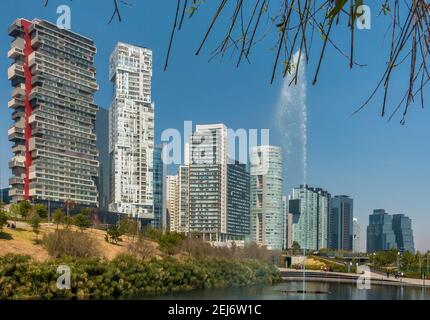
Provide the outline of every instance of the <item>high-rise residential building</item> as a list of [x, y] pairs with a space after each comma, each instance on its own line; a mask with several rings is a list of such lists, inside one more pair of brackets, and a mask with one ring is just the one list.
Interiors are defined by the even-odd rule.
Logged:
[[392, 248], [397, 248], [396, 239], [394, 234], [392, 221], [393, 219], [391, 215], [387, 213], [384, 209], [376, 209], [369, 217], [369, 224], [367, 228], [367, 252], [369, 253], [388, 250]]
[[328, 247], [328, 218], [330, 210], [330, 201], [331, 197], [330, 193], [320, 188], [315, 188], [303, 185], [298, 188], [294, 188], [292, 194], [290, 195], [289, 208], [290, 213], [293, 215], [293, 241], [296, 241], [300, 246], [302, 248], [310, 250], [317, 250]]
[[360, 232], [361, 232], [359, 223], [357, 218], [353, 218], [353, 247], [352, 251], [355, 253], [361, 252], [360, 237]]
[[288, 210], [288, 197], [286, 196], [282, 196], [282, 202], [283, 208], [282, 208], [284, 216], [283, 219], [283, 227], [282, 225], [283, 234], [282, 239], [283, 237], [283, 249], [287, 249], [288, 248], [287, 244], [288, 240], [287, 238], [288, 232], [287, 228], [288, 228], [287, 224]]
[[154, 107], [151, 96], [152, 60], [152, 51], [149, 49], [119, 42], [111, 55], [109, 76], [114, 87], [112, 104], [110, 108], [109, 119], [109, 150], [111, 157], [111, 197], [110, 210], [131, 215], [136, 217], [153, 219], [153, 159], [154, 137]]
[[167, 166], [164, 162], [162, 156], [163, 149], [163, 145], [157, 145], [154, 147], [153, 160], [153, 206], [154, 218], [151, 225], [155, 228], [165, 230], [167, 229], [167, 222], [165, 214], [166, 210], [165, 206], [166, 184], [166, 178]]
[[185, 165], [181, 165], [178, 169], [178, 227], [178, 231], [182, 233], [189, 234], [189, 167]]
[[412, 223], [411, 219], [403, 214], [394, 214], [392, 222], [393, 229], [395, 236], [397, 247], [402, 253], [408, 251], [415, 254], [414, 238], [413, 236]]
[[7, 106], [13, 110], [12, 117], [14, 124], [8, 131], [9, 140], [13, 142], [12, 151], [14, 155], [9, 163], [12, 173], [10, 195], [14, 202], [22, 200], [63, 202], [70, 201], [81, 205], [98, 206], [98, 194], [96, 184], [99, 167], [94, 124], [98, 107], [94, 102], [94, 94], [98, 89], [95, 75], [94, 56], [97, 50], [92, 40], [66, 29], [61, 29], [48, 21], [37, 19], [30, 21], [23, 19], [18, 19], [9, 27], [8, 34], [14, 38], [7, 56], [14, 60], [7, 72], [13, 88], [11, 99]]
[[108, 211], [110, 191], [109, 193], [110, 185], [110, 167], [109, 144], [109, 133], [108, 129], [109, 119], [108, 117], [109, 113], [108, 109], [103, 108], [99, 108], [96, 117], [95, 130], [97, 138], [96, 142], [97, 148], [99, 155], [99, 177], [97, 183], [97, 187], [99, 195], [99, 208], [104, 211]]
[[330, 249], [339, 250], [352, 251], [353, 239], [353, 199], [348, 196], [344, 195], [337, 195], [331, 198], [331, 208], [329, 218], [329, 242], [328, 246]]
[[250, 176], [245, 164], [243, 164], [237, 161], [232, 161], [232, 163], [228, 163], [227, 168], [227, 233], [230, 240], [244, 240], [250, 235]]
[[168, 175], [166, 178], [166, 187], [167, 191], [166, 198], [166, 206], [168, 219], [169, 231], [172, 232], [179, 232], [179, 208], [178, 175]]
[[293, 216], [292, 214], [288, 212], [287, 215], [287, 222], [286, 226], [287, 232], [287, 241], [286, 248], [288, 249], [293, 247]]
[[227, 127], [223, 124], [211, 124], [209, 125], [197, 125], [196, 130], [192, 136], [189, 148], [189, 224], [190, 232], [198, 234], [205, 240], [214, 241], [224, 241], [228, 240], [227, 227]]
[[283, 163], [281, 150], [279, 147], [266, 145], [264, 146], [253, 147], [250, 153], [251, 167], [250, 166], [251, 182], [251, 240], [256, 242], [257, 244], [264, 245], [273, 250], [281, 250], [283, 247], [283, 236], [284, 216], [282, 200], [283, 191], [282, 187], [283, 181]]

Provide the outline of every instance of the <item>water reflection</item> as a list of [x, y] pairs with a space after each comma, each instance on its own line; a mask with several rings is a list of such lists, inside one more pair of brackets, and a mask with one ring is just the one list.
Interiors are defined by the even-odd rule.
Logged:
[[299, 300], [303, 299], [310, 300], [430, 300], [430, 288], [385, 285], [372, 285], [371, 290], [359, 290], [355, 285], [346, 283], [336, 282], [306, 282], [305, 293], [303, 289], [303, 282], [299, 281], [291, 281], [273, 286], [255, 286], [238, 288], [218, 289], [197, 290], [186, 292], [169, 294], [161, 296], [146, 297], [143, 299], [203, 299], [224, 300], [228, 299], [249, 300], [257, 299], [278, 300]]

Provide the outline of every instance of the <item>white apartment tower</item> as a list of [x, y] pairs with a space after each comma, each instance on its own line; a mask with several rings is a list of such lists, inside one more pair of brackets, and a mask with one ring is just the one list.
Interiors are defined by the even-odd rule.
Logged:
[[153, 165], [154, 131], [154, 107], [151, 96], [152, 60], [152, 53], [149, 49], [119, 42], [111, 55], [109, 76], [114, 86], [113, 95], [113, 100], [109, 113], [109, 151], [111, 159], [111, 193], [109, 209], [113, 211], [128, 214], [135, 217], [153, 219]]
[[168, 219], [169, 231], [172, 232], [180, 232], [179, 217], [179, 179], [178, 175], [168, 175], [166, 178], [166, 187], [167, 191], [166, 198], [166, 206]]
[[285, 221], [286, 203], [284, 206], [282, 197], [283, 173], [283, 161], [280, 147], [264, 145], [252, 148], [250, 155], [251, 165], [250, 169], [251, 179], [251, 209], [250, 226], [251, 240], [260, 245], [264, 245], [273, 250], [282, 250], [285, 236]]
[[223, 124], [210, 124], [206, 125], [197, 125], [195, 133], [191, 136], [191, 143], [189, 147], [189, 170], [188, 174], [189, 194], [189, 231], [201, 235], [203, 239], [211, 241], [224, 241], [228, 240], [227, 227], [227, 127]]

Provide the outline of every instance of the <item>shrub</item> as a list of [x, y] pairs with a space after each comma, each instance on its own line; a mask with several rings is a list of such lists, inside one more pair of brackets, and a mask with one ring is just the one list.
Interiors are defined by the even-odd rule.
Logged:
[[139, 259], [144, 260], [154, 257], [155, 253], [155, 248], [149, 243], [144, 241], [144, 239], [141, 235], [140, 237], [135, 240], [137, 241], [132, 241], [128, 246], [128, 250], [130, 254]]
[[52, 233], [45, 234], [42, 242], [51, 257], [58, 258], [67, 256], [78, 257], [91, 257], [98, 256], [99, 254], [94, 241], [90, 236], [84, 233], [74, 231], [67, 229], [57, 230]]
[[[280, 281], [280, 275], [278, 270], [270, 264], [253, 260], [244, 260], [240, 262], [221, 259], [207, 259], [179, 261], [171, 258], [160, 260], [152, 260], [144, 262], [127, 255], [122, 255], [109, 262], [93, 259], [69, 258], [41, 263], [35, 262], [24, 256], [8, 255], [0, 258], [0, 299], [74, 299], [92, 299], [133, 298], [140, 297], [150, 294], [163, 294], [169, 292], [202, 288], [218, 288], [236, 286], [246, 286], [256, 284], [272, 284]], [[72, 269], [71, 290], [57, 290], [56, 283], [58, 276], [56, 269], [59, 264], [66, 264]]]

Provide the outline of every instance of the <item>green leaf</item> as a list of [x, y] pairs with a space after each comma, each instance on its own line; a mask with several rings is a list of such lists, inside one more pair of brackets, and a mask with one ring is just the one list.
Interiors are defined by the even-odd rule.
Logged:
[[336, 0], [336, 3], [334, 8], [329, 12], [328, 17], [329, 18], [333, 18], [337, 16], [343, 8], [347, 2], [349, 0]]

